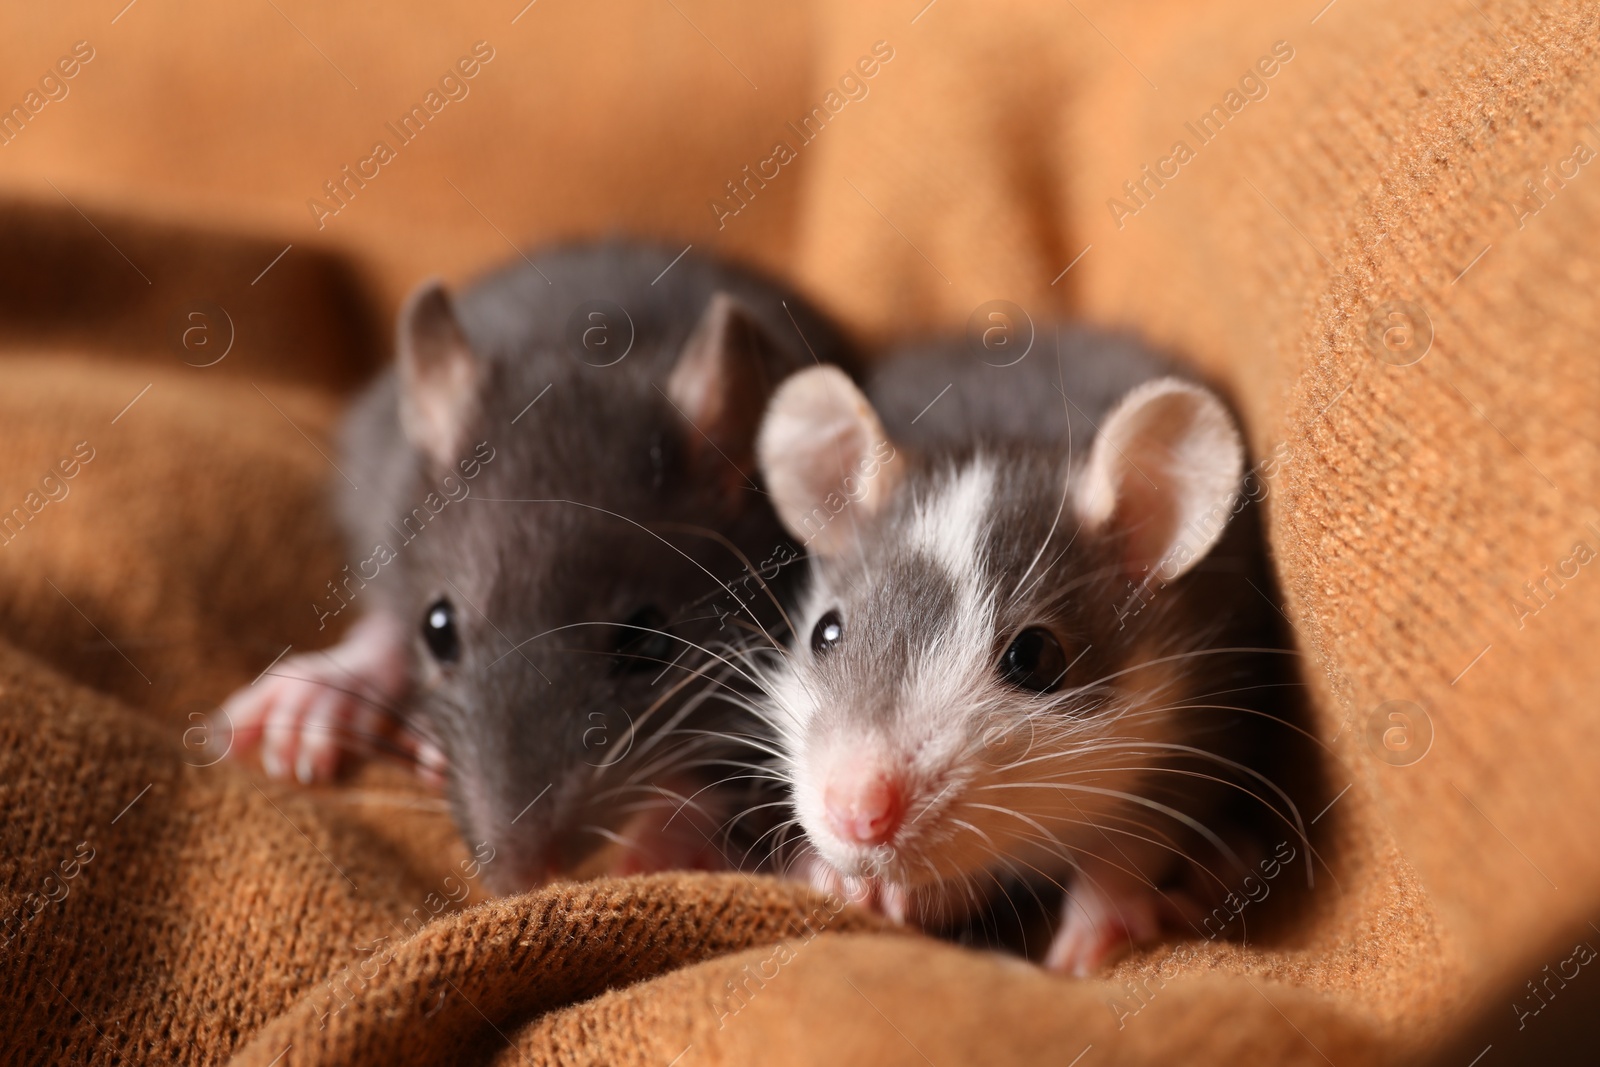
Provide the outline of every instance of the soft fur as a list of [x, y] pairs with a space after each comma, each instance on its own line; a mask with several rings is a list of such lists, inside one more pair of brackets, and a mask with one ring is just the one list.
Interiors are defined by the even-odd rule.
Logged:
[[[1526, 983], [1569, 958], [1600, 906], [1597, 600], [1590, 565], [1528, 597], [1593, 531], [1592, 487], [1600, 483], [1599, 176], [1548, 181], [1597, 119], [1599, 18], [1590, 2], [1342, 0], [1284, 7], [1241, 0], [960, 4], [637, 4], [599, 15], [591, 5], [484, 3], [360, 6], [136, 4], [125, 12], [21, 5], [0, 37], [7, 105], [85, 35], [100, 55], [1, 152], [0, 332], [4, 338], [0, 507], [16, 506], [83, 439], [97, 457], [0, 552], [0, 623], [11, 645], [0, 681], [0, 918], [50, 890], [86, 839], [96, 855], [0, 956], [0, 1059], [40, 1062], [272, 1063], [407, 1063], [917, 1063], [1417, 1063], [1451, 1037], [1450, 1065], [1559, 1061], [1563, 1011], [1592, 1020], [1600, 986], [1587, 971], [1518, 1030]], [[1297, 898], [1281, 876], [1242, 913], [1253, 943], [1195, 940], [1128, 960], [1106, 981], [1072, 982], [952, 945], [802, 923], [824, 904], [733, 875], [565, 887], [446, 915], [462, 854], [437, 800], [375, 770], [352, 788], [308, 793], [202, 763], [185, 731], [285, 647], [319, 640], [311, 605], [344, 562], [322, 492], [329, 469], [284, 416], [323, 445], [348, 393], [390, 349], [382, 334], [406, 291], [432, 272], [459, 283], [526, 241], [623, 228], [742, 254], [793, 280], [869, 340], [961, 327], [990, 299], [1140, 329], [1221, 381], [1240, 409], [1332, 794], [1349, 787], [1315, 825], [1336, 876]], [[498, 57], [320, 231], [305, 204], [481, 36]], [[894, 53], [776, 178], [727, 196], [881, 39]], [[166, 329], [176, 310], [207, 291], [239, 324], [234, 351], [205, 371], [176, 360]], [[1408, 767], [1375, 758], [1368, 720], [1391, 699], [1423, 706], [1434, 725], [1431, 751]], [[1374, 359], [1368, 324], [1393, 299], [1427, 309], [1433, 347], [1409, 368]], [[1294, 52], [1207, 144], [1184, 128], [1219, 104], [1281, 39]], [[1175, 178], [1145, 179], [1181, 137], [1197, 152]], [[361, 87], [353, 91], [284, 19], [285, 14]], [[413, 937], [402, 918], [441, 913]], [[330, 981], [354, 991], [332, 1014]]]

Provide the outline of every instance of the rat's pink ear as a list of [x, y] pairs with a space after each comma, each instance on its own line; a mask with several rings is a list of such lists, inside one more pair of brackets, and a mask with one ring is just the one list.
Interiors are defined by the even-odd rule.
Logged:
[[666, 384], [665, 394], [690, 425], [687, 430], [690, 453], [720, 469], [730, 489], [743, 484], [754, 465], [753, 447], [756, 430], [771, 387], [762, 351], [774, 347], [753, 315], [726, 292], [716, 292], [688, 339]]
[[474, 355], [456, 317], [451, 299], [438, 279], [426, 281], [408, 297], [400, 313], [397, 333], [400, 419], [407, 439], [441, 466], [451, 466], [459, 458], [469, 423], [476, 413], [484, 366]]
[[1076, 510], [1088, 529], [1115, 527], [1125, 540], [1124, 567], [1131, 578], [1154, 572], [1162, 581], [1171, 581], [1187, 571], [1215, 546], [1232, 514], [1243, 471], [1244, 449], [1233, 419], [1217, 395], [1198, 385], [1172, 377], [1147, 382], [1131, 391], [1103, 422], [1075, 487]]
[[835, 555], [849, 547], [857, 524], [880, 511], [893, 493], [903, 469], [874, 409], [848, 376], [834, 366], [805, 369], [787, 379], [774, 395], [760, 430], [757, 446], [760, 466], [777, 513], [791, 535], [821, 556]]

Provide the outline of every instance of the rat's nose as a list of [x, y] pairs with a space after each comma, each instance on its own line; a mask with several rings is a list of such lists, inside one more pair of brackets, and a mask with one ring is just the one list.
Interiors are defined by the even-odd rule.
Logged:
[[830, 827], [843, 839], [862, 844], [881, 844], [892, 838], [902, 819], [905, 807], [905, 789], [895, 776], [878, 769], [837, 772], [824, 789], [824, 807]]

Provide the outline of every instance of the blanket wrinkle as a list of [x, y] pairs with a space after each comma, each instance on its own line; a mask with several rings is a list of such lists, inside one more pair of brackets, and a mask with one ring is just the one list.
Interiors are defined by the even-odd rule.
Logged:
[[[0, 1062], [219, 1064], [439, 1063], [1286, 1063], [1551, 1063], [1579, 1054], [1600, 986], [1588, 976], [1600, 867], [1588, 830], [1599, 814], [1595, 558], [1600, 552], [1600, 303], [1600, 175], [1600, 7], [1588, 0], [1258, 5], [1245, 0], [868, 5], [823, 0], [756, 11], [728, 0], [593, 6], [400, 3], [384, 8], [137, 4], [102, 16], [45, 6], [7, 12], [0, 71], [41, 72], [85, 39], [96, 57], [0, 143], [0, 826]], [[1270, 552], [1296, 637], [1328, 794], [1314, 824], [1317, 884], [1251, 904], [1249, 941], [1195, 939], [1136, 953], [1093, 981], [1070, 981], [978, 949], [933, 942], [773, 879], [691, 873], [562, 885], [490, 900], [443, 803], [396, 761], [379, 758], [333, 788], [273, 783], [205, 747], [202, 715], [284, 651], [331, 644], [311, 605], [344, 564], [327, 499], [333, 426], [351, 391], [383, 362], [398, 300], [430, 274], [459, 284], [524, 246], [620, 231], [747, 260], [791, 281], [868, 344], [966, 326], [986, 302], [1008, 300], [1039, 325], [1065, 315], [1137, 332], [1218, 380], [1238, 404], [1253, 459], [1275, 458], [1263, 501]], [[495, 55], [396, 157], [330, 213], [325, 185], [479, 41]], [[31, 73], [0, 84], [0, 108], [38, 88]]]

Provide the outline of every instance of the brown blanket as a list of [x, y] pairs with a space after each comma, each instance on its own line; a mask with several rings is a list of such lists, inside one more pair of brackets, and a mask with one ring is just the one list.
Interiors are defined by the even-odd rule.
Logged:
[[[1600, 170], [1600, 10], [1590, 2], [1174, 1], [744, 5], [722, 2], [392, 4], [370, 9], [281, 1], [8, 11], [1, 46], [0, 216], [0, 634], [0, 1060], [21, 1062], [342, 1063], [1266, 1063], [1555, 1062], [1599, 1004], [1600, 886], [1597, 665], [1600, 437]], [[381, 360], [397, 296], [426, 273], [460, 280], [529, 242], [623, 230], [743, 257], [788, 276], [870, 342], [929, 328], [960, 329], [986, 300], [1136, 328], [1212, 373], [1236, 395], [1257, 457], [1277, 457], [1264, 484], [1272, 553], [1302, 650], [1333, 803], [1314, 824], [1325, 872], [1312, 892], [1272, 891], [1247, 944], [1199, 941], [1154, 949], [1087, 983], [890, 929], [793, 886], [733, 875], [601, 881], [488, 902], [439, 802], [392, 767], [374, 765], [340, 788], [305, 791], [211, 760], [196, 716], [290, 647], [321, 642], [309, 604], [341, 561], [323, 496], [328, 432], [349, 389]]]

